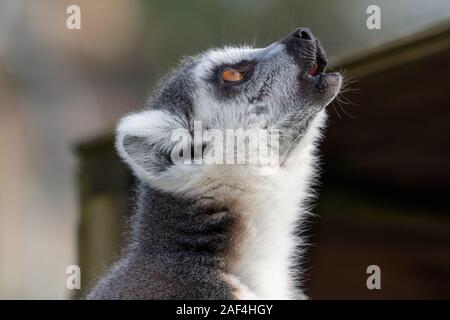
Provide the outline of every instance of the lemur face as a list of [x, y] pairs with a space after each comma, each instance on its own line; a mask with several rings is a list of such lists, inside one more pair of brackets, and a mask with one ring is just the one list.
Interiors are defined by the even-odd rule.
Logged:
[[295, 112], [295, 121], [309, 117], [323, 109], [338, 93], [342, 79], [338, 73], [324, 73], [327, 62], [324, 52], [319, 42], [308, 29], [302, 28], [296, 30], [283, 39], [263, 49], [225, 47], [227, 48], [211, 50], [195, 58], [195, 66], [191, 69], [195, 90], [193, 96], [194, 111], [197, 118], [202, 120], [209, 126], [216, 128], [234, 128], [247, 127], [277, 128], [281, 126], [286, 126], [286, 117], [291, 117]]
[[[324, 52], [317, 38], [306, 28], [301, 28], [294, 31], [284, 38], [264, 48], [236, 47], [225, 47], [221, 49], [213, 49], [199, 55], [184, 59], [180, 66], [168, 76], [150, 101], [147, 110], [125, 117], [118, 125], [117, 147], [120, 154], [140, 178], [152, 181], [157, 180], [168, 180], [179, 174], [192, 175], [193, 168], [174, 164], [172, 157], [174, 149], [180, 149], [180, 143], [171, 139], [174, 130], [184, 129], [190, 133], [194, 133], [194, 123], [199, 120], [203, 129], [225, 130], [230, 129], [276, 129], [280, 131], [281, 139], [279, 150], [281, 159], [286, 159], [306, 134], [313, 120], [336, 96], [341, 86], [341, 76], [337, 73], [324, 73], [327, 62]], [[194, 146], [196, 142], [192, 139], [183, 143]]]

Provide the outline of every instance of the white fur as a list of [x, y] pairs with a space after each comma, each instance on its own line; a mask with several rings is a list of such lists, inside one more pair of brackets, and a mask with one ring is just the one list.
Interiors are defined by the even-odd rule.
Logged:
[[248, 292], [248, 288], [256, 296], [261, 299], [296, 299], [307, 298], [304, 294], [296, 288], [296, 281], [299, 275], [294, 273], [293, 268], [301, 253], [299, 246], [302, 242], [297, 235], [296, 228], [301, 220], [307, 216], [305, 202], [310, 195], [310, 188], [314, 175], [314, 146], [326, 119], [325, 111], [321, 111], [317, 116], [307, 133], [286, 164], [285, 168], [279, 168], [274, 175], [263, 176], [259, 175], [257, 170], [247, 166], [226, 166], [222, 165], [201, 167], [187, 184], [182, 187], [178, 187], [178, 191], [214, 198], [216, 202], [233, 203], [233, 209], [243, 215], [248, 233], [243, 242], [239, 244], [239, 259], [229, 267], [230, 275], [236, 278], [242, 286], [241, 292]]
[[285, 168], [280, 168], [276, 174], [267, 177], [264, 184], [255, 185], [254, 192], [243, 194], [240, 201], [242, 211], [248, 218], [248, 223], [252, 233], [247, 242], [243, 245], [241, 257], [234, 269], [233, 273], [257, 295], [262, 299], [291, 299], [306, 298], [295, 287], [298, 274], [294, 274], [295, 261], [299, 260], [300, 254], [298, 246], [302, 243], [297, 235], [296, 228], [301, 220], [307, 215], [305, 201], [310, 195], [309, 190], [314, 174], [314, 143], [320, 135], [320, 130], [326, 117], [323, 110], [317, 117], [309, 131], [295, 151], [294, 155], [290, 158]]
[[293, 268], [301, 253], [298, 248], [301, 241], [296, 234], [296, 228], [301, 220], [307, 216], [305, 202], [310, 195], [309, 189], [314, 175], [314, 146], [326, 119], [325, 111], [320, 112], [284, 167], [279, 169], [272, 175], [263, 176], [249, 166], [227, 165], [206, 165], [202, 166], [184, 165], [176, 165], [171, 167], [160, 177], [151, 176], [141, 168], [128, 156], [121, 143], [125, 135], [129, 134], [145, 137], [152, 137], [156, 135], [167, 135], [170, 126], [180, 125], [163, 111], [148, 111], [127, 116], [118, 124], [118, 140], [117, 147], [120, 154], [141, 179], [147, 179], [160, 188], [167, 191], [212, 197], [218, 202], [233, 203], [234, 209], [244, 216], [247, 234], [240, 246], [237, 262], [229, 266], [230, 274], [235, 285], [241, 285], [240, 292], [245, 293], [242, 297], [269, 299], [292, 299], [305, 298], [304, 294], [295, 288], [297, 275], [293, 273]]

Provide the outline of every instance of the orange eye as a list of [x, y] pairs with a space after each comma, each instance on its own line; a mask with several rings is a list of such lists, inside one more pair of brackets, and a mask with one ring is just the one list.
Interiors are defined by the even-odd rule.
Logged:
[[238, 70], [236, 69], [227, 69], [222, 72], [222, 77], [224, 81], [233, 82], [235, 82], [243, 80], [244, 76], [244, 74]]

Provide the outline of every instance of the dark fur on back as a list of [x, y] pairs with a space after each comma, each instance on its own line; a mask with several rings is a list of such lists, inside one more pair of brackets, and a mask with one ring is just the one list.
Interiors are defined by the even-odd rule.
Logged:
[[201, 207], [195, 204], [193, 200], [185, 199], [158, 191], [144, 184], [140, 184], [138, 192], [138, 208], [131, 222], [131, 235], [130, 243], [124, 255], [101, 280], [87, 297], [87, 299], [232, 299], [232, 289], [221, 277], [218, 270], [222, 270], [226, 264], [222, 254], [229, 244], [229, 233], [233, 223], [229, 215], [220, 208]]

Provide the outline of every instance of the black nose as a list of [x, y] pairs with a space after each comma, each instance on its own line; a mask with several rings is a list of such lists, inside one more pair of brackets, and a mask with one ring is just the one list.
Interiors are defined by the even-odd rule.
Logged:
[[283, 39], [279, 41], [281, 43], [285, 45], [287, 50], [289, 54], [293, 55], [297, 59], [301, 57], [301, 56], [305, 57], [313, 54], [317, 51], [318, 42], [309, 28], [302, 27], [296, 29], [290, 33]]
[[295, 37], [305, 40], [314, 40], [314, 36], [312, 33], [309, 28], [300, 28], [296, 30], [291, 34], [294, 38]]
[[302, 27], [296, 29], [290, 33], [284, 38], [279, 41], [287, 46], [288, 52], [295, 55], [299, 54], [302, 48], [307, 48], [311, 49], [315, 51], [316, 47], [317, 41], [315, 37], [309, 28]]
[[320, 44], [318, 39], [314, 35], [309, 28], [302, 27], [296, 29], [290, 33], [278, 42], [285, 46], [287, 53], [293, 57], [298, 64], [311, 74], [316, 74], [323, 71], [327, 63], [324, 51]]

